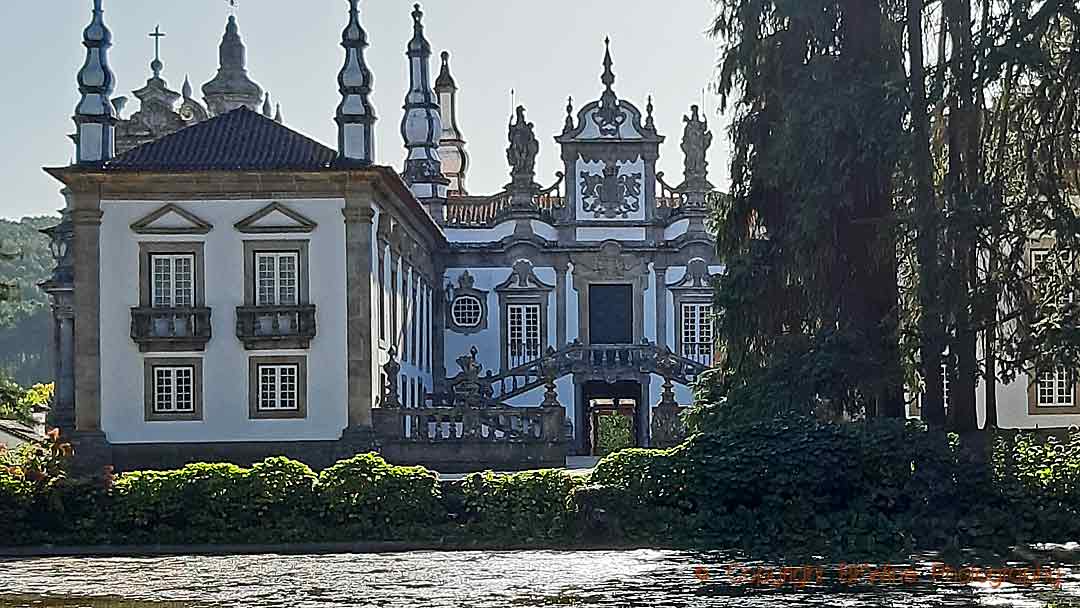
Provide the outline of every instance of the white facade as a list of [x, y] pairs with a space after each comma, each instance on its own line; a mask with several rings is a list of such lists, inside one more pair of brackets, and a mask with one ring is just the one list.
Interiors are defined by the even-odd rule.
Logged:
[[[347, 424], [347, 388], [345, 327], [346, 316], [343, 200], [233, 200], [180, 202], [176, 205], [214, 226], [207, 234], [160, 235], [136, 234], [130, 226], [166, 204], [158, 201], [102, 200], [100, 320], [102, 362], [101, 371], [102, 429], [111, 443], [222, 442], [324, 440], [338, 440]], [[205, 303], [212, 311], [213, 337], [202, 352], [140, 353], [130, 334], [132, 309], [140, 305], [140, 243], [201, 243], [205, 249]], [[245, 276], [244, 271], [245, 241], [308, 241], [310, 259], [308, 264], [311, 302], [317, 307], [318, 333], [308, 349], [247, 351], [236, 335], [236, 308], [244, 305]], [[308, 415], [302, 419], [252, 419], [249, 414], [249, 360], [250, 356], [298, 355], [307, 359]], [[154, 422], [144, 416], [144, 361], [154, 358], [194, 358], [202, 361], [203, 420]], [[234, 229], [234, 224], [274, 202], [280, 202], [318, 224], [311, 233], [245, 234]], [[162, 227], [182, 227], [180, 220], [169, 217]]]

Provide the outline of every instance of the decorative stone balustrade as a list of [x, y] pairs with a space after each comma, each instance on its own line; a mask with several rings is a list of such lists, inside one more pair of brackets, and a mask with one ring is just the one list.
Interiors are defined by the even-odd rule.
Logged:
[[316, 307], [312, 305], [265, 307], [237, 307], [237, 334], [247, 350], [270, 349], [309, 349], [310, 342], [316, 335]]
[[131, 337], [139, 346], [141, 352], [173, 352], [202, 351], [212, 335], [211, 312], [210, 308], [163, 308], [140, 307], [131, 309]]

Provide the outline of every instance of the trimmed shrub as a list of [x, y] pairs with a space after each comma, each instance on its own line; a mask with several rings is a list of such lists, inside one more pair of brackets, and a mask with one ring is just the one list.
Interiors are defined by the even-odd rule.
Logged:
[[430, 537], [446, 520], [446, 512], [440, 501], [440, 492], [437, 475], [422, 467], [401, 467], [389, 465], [379, 454], [371, 453], [338, 462], [320, 474], [317, 489], [325, 505], [329, 525], [342, 527], [353, 539], [413, 539]]
[[518, 544], [549, 540], [565, 540], [572, 527], [570, 493], [581, 482], [561, 470], [541, 470], [513, 474], [475, 473], [467, 476], [461, 484], [465, 507], [465, 522], [483, 537]]

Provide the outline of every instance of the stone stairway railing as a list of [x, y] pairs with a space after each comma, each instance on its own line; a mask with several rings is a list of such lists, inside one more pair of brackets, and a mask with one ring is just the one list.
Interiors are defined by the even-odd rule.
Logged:
[[544, 356], [532, 362], [521, 365], [496, 375], [485, 376], [480, 380], [490, 388], [490, 397], [497, 402], [504, 402], [529, 392], [570, 374], [588, 374], [614, 382], [619, 373], [655, 373], [674, 383], [689, 386], [709, 367], [673, 353], [668, 348], [651, 344], [629, 345], [586, 345], [576, 342], [560, 350], [548, 349]]

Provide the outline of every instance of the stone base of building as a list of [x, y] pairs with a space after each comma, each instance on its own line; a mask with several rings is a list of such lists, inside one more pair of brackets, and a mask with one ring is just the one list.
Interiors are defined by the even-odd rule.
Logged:
[[199, 462], [226, 462], [248, 467], [269, 457], [282, 456], [301, 461], [317, 471], [326, 468], [341, 460], [360, 454], [377, 450], [378, 446], [371, 431], [346, 431], [342, 439], [337, 441], [199, 443], [147, 444], [109, 444], [103, 441], [96, 447], [89, 462], [85, 460], [87, 453], [77, 447], [76, 465], [81, 473], [92, 473], [100, 470], [106, 465], [112, 465], [116, 472], [143, 470], [164, 470], [180, 468], [187, 464]]
[[433, 443], [400, 441], [396, 442], [385, 442], [380, 448], [380, 452], [387, 461], [396, 465], [419, 465], [444, 473], [465, 473], [483, 470], [514, 471], [565, 467], [569, 446], [564, 442], [539, 443], [491, 442], [474, 442], [462, 441]]

